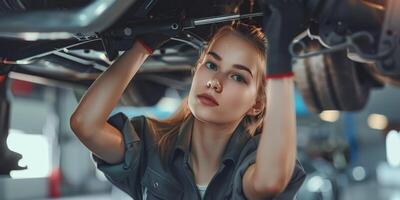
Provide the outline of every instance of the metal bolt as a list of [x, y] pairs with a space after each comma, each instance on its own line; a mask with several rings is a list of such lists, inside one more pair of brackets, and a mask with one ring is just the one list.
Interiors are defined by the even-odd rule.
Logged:
[[132, 29], [127, 27], [127, 28], [124, 29], [124, 33], [127, 37], [128, 36], [132, 35]]
[[180, 26], [176, 23], [175, 23], [171, 25], [171, 27], [173, 30], [177, 30], [179, 27]]
[[154, 182], [153, 185], [153, 187], [157, 189], [159, 185], [158, 182]]
[[346, 30], [346, 28], [342, 22], [340, 21], [338, 21], [337, 24], [336, 28], [336, 32], [340, 34], [344, 34]]

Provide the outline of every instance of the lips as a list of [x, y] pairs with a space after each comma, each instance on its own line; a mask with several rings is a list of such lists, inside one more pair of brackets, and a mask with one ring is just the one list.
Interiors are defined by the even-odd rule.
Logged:
[[219, 105], [217, 101], [210, 95], [206, 94], [201, 94], [197, 96], [199, 100], [202, 104], [204, 104], [208, 106], [217, 106]]

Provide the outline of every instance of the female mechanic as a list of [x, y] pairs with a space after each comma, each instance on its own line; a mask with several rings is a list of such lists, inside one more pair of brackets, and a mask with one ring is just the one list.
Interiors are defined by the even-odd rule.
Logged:
[[[170, 117], [162, 121], [139, 115], [130, 119], [121, 113], [108, 117], [120, 98], [124, 90], [146, 59], [171, 36], [152, 34], [139, 36], [131, 48], [98, 77], [85, 94], [71, 117], [71, 127], [77, 137], [92, 153], [98, 167], [112, 183], [135, 199], [270, 199], [293, 199], [305, 178], [305, 172], [296, 158], [296, 123], [294, 105], [294, 86], [290, 60], [280, 56], [281, 52], [272, 50], [288, 40], [280, 38], [270, 38], [269, 47], [271, 51], [267, 55], [264, 33], [254, 26], [241, 23], [220, 27], [211, 38], [201, 54], [196, 64], [191, 87], [188, 97], [184, 99], [179, 109]], [[280, 32], [279, 37], [293, 37], [300, 30], [292, 30], [288, 32]], [[267, 36], [274, 32], [266, 30]]]

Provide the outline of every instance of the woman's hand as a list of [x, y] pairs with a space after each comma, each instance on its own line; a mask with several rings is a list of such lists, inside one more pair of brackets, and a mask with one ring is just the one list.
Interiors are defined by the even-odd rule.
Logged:
[[167, 42], [173, 37], [177, 36], [181, 31], [182, 30], [179, 24], [175, 24], [177, 25], [173, 29], [171, 26], [168, 30], [160, 32], [148, 33], [137, 36], [136, 40], [142, 44], [147, 50], [151, 55], [155, 50], [160, 48], [161, 46]]
[[164, 44], [169, 41], [171, 37], [167, 35], [158, 33], [149, 33], [147, 34], [141, 35], [136, 38], [136, 40], [142, 44], [145, 48], [149, 54], [151, 54], [157, 49], [158, 49]]
[[307, 16], [304, 0], [266, 0], [263, 2], [264, 20], [263, 25], [264, 31], [268, 40], [267, 61], [267, 77], [272, 78], [279, 78], [291, 76], [293, 75], [292, 70], [292, 58], [288, 50], [290, 44], [295, 37], [306, 30], [309, 23], [309, 20]]

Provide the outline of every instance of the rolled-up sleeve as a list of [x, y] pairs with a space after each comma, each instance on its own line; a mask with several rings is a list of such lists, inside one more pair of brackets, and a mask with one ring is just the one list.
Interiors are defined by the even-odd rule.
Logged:
[[123, 136], [124, 147], [124, 160], [120, 163], [114, 164], [110, 164], [93, 154], [92, 157], [98, 169], [103, 172], [107, 179], [114, 185], [127, 193], [135, 199], [141, 199], [141, 187], [140, 182], [141, 176], [140, 172], [144, 164], [145, 148], [143, 142], [145, 132], [144, 128], [145, 118], [144, 116], [140, 116], [130, 119], [122, 113], [118, 113], [108, 118], [108, 123], [110, 124], [119, 130]]
[[[297, 192], [300, 188], [304, 180], [305, 180], [306, 174], [300, 162], [297, 159], [293, 174], [290, 181], [286, 187], [283, 192], [282, 192], [273, 198], [270, 199], [274, 200], [291, 200], [295, 199]], [[249, 166], [256, 162], [256, 151], [252, 151], [240, 164], [234, 176], [233, 187], [232, 193], [233, 191], [232, 198], [234, 200], [242, 200], [246, 199], [244, 194], [242, 181], [244, 174]]]
[[254, 151], [245, 157], [245, 158], [239, 165], [234, 175], [234, 179], [232, 183], [232, 200], [245, 200], [246, 198], [244, 194], [242, 181], [244, 176], [244, 174], [249, 166], [255, 163], [256, 159], [256, 151]]

